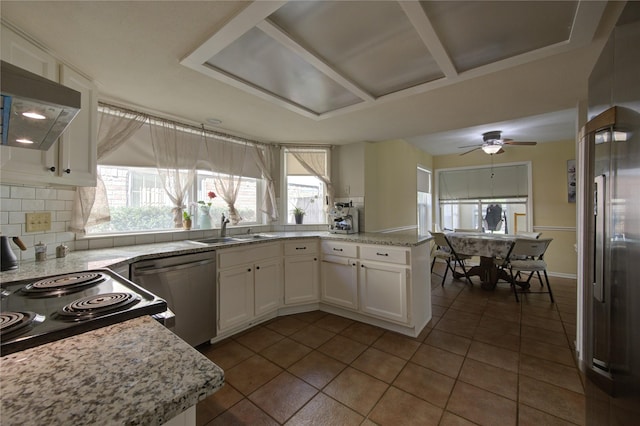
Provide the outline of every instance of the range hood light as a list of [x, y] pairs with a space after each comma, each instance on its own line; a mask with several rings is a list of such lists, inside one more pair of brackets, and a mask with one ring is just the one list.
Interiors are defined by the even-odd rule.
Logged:
[[28, 139], [20, 138], [22, 139], [16, 139], [16, 142], [24, 144], [33, 144], [34, 142], [32, 140]]
[[43, 115], [36, 112], [26, 112], [22, 113], [22, 115], [28, 118], [39, 120], [42, 120], [47, 118]]

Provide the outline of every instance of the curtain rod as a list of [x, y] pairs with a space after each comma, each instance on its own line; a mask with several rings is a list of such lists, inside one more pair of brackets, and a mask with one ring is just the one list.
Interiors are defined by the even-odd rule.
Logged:
[[204, 128], [204, 124], [200, 127], [161, 117], [141, 111], [137, 111], [129, 108], [118, 106], [99, 101], [99, 106], [116, 110], [136, 115], [142, 114], [152, 121], [156, 121], [174, 124], [175, 125], [185, 130], [196, 131], [199, 135], [204, 132], [217, 138], [228, 142], [259, 145], [264, 146], [273, 146], [274, 144], [252, 140]]

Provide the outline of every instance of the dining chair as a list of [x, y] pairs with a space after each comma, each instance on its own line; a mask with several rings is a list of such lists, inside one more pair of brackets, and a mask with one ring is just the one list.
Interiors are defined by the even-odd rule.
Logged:
[[516, 236], [520, 237], [529, 238], [538, 239], [542, 233], [540, 232], [530, 232], [518, 231], [517, 233], [516, 231]]
[[[454, 250], [449, 240], [443, 232], [430, 232], [434, 239], [435, 245], [435, 250], [433, 254], [433, 260], [431, 266], [431, 273], [433, 270], [436, 259], [443, 259], [446, 263], [446, 267], [441, 286], [443, 286], [450, 269], [454, 275], [456, 264], [457, 264], [462, 268], [465, 277], [470, 285], [473, 285], [467, 273], [464, 263], [464, 261], [472, 258], [472, 256], [459, 254]], [[453, 261], [453, 267], [451, 264]]]
[[[517, 286], [523, 287], [523, 293], [548, 293], [552, 303], [554, 303], [553, 293], [550, 285], [546, 269], [547, 265], [543, 257], [552, 240], [551, 238], [545, 239], [517, 238], [507, 258], [498, 267], [509, 271], [511, 281], [510, 285], [513, 290], [516, 301], [519, 302]], [[534, 292], [530, 291], [530, 280], [534, 273], [537, 274], [542, 288], [546, 282], [547, 291], [540, 291]], [[530, 272], [529, 278], [522, 284], [516, 281], [518, 272]], [[544, 274], [545, 281], [543, 282], [540, 272]]]

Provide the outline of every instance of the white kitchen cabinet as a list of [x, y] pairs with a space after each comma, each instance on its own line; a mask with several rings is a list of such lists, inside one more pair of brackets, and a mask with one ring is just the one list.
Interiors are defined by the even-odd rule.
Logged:
[[385, 319], [406, 323], [409, 319], [407, 298], [409, 291], [409, 269], [401, 266], [388, 263], [361, 260], [359, 271], [360, 297], [360, 310], [365, 313]]
[[319, 277], [318, 242], [315, 240], [298, 240], [284, 243], [284, 304], [288, 305], [315, 302], [319, 301], [319, 294], [318, 287]]
[[253, 311], [254, 291], [253, 269], [252, 265], [247, 265], [224, 270], [219, 272], [218, 277], [218, 329], [222, 331], [228, 329], [247, 323], [254, 317]]
[[2, 181], [21, 183], [53, 184], [79, 186], [95, 186], [97, 173], [96, 164], [97, 130], [97, 91], [93, 83], [83, 76], [60, 63], [50, 54], [22, 36], [3, 26], [1, 32], [2, 39], [1, 50], [3, 60], [33, 73], [63, 84], [81, 93], [81, 110], [61, 137], [47, 151], [1, 146], [0, 156], [2, 165], [1, 174]]
[[358, 246], [355, 244], [326, 240], [321, 242], [322, 259], [321, 264], [320, 278], [321, 298], [322, 302], [354, 310], [358, 310]]
[[268, 243], [239, 248], [233, 248], [218, 250], [218, 294], [218, 330], [222, 332], [250, 324], [253, 319], [277, 310], [280, 306], [282, 301], [282, 260], [280, 243]]

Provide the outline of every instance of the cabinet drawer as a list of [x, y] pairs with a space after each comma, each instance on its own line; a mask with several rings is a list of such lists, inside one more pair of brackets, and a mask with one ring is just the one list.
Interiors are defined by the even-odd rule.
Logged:
[[281, 255], [280, 247], [280, 243], [271, 243], [269, 244], [252, 244], [250, 247], [223, 249], [218, 250], [218, 268], [221, 269], [240, 265], [248, 263], [253, 263], [260, 260], [276, 257]]
[[360, 259], [384, 262], [405, 265], [409, 265], [410, 254], [410, 250], [385, 246], [360, 246]]
[[326, 255], [338, 256], [351, 257], [357, 257], [358, 255], [357, 245], [339, 242], [329, 241], [322, 241], [321, 245], [322, 247], [322, 253]]
[[298, 240], [300, 241], [284, 242], [284, 252], [285, 256], [299, 255], [312, 254], [316, 254], [318, 250], [317, 247], [317, 240]]

